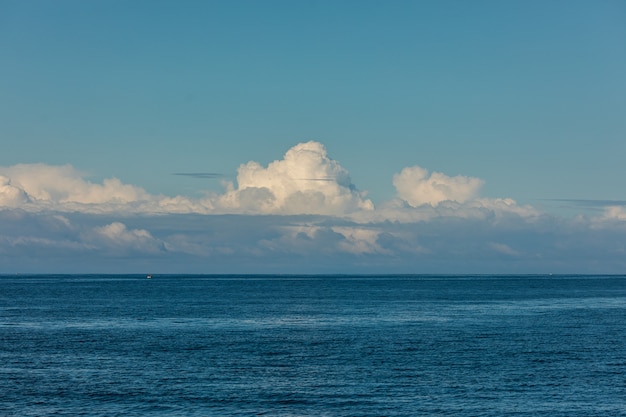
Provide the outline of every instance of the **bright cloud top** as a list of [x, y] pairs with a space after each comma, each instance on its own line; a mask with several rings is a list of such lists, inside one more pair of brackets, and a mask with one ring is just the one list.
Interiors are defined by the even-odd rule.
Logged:
[[9, 167], [0, 167], [0, 207], [21, 208], [32, 211], [49, 210], [97, 213], [129, 212], [138, 213], [209, 213], [213, 208], [211, 200], [193, 200], [182, 196], [170, 197], [159, 195], [152, 195], [140, 187], [124, 183], [116, 178], [107, 178], [100, 184], [86, 180], [83, 173], [69, 165], [57, 166], [42, 164], [20, 164]]
[[29, 203], [56, 208], [73, 204], [90, 205], [113, 204], [127, 204], [133, 202], [150, 200], [151, 196], [140, 187], [124, 184], [116, 178], [105, 179], [102, 184], [95, 184], [83, 179], [83, 175], [70, 165], [60, 166], [51, 166], [43, 164], [20, 164], [7, 168], [0, 168], [0, 205], [12, 207]]
[[12, 184], [10, 179], [4, 176], [0, 175], [0, 207], [18, 207], [29, 202], [29, 198], [27, 193], [21, 188]]
[[277, 160], [265, 167], [253, 161], [239, 167], [236, 185], [228, 182], [226, 193], [201, 199], [193, 199], [181, 196], [171, 197], [150, 194], [141, 188], [123, 183], [117, 178], [105, 179], [102, 184], [93, 183], [84, 179], [82, 174], [69, 165], [61, 166], [51, 166], [43, 164], [22, 164], [0, 169], [0, 207], [18, 207], [34, 209], [51, 209], [64, 211], [106, 212], [125, 211], [152, 213], [185, 213], [314, 214], [340, 215], [362, 210], [373, 210], [374, 204], [352, 184], [347, 170], [328, 156], [325, 147], [319, 142], [311, 141], [299, 144], [288, 150], [282, 160]]
[[475, 198], [484, 182], [477, 178], [461, 176], [450, 177], [442, 173], [434, 172], [429, 176], [427, 170], [417, 166], [404, 168], [399, 174], [394, 175], [393, 182], [397, 192], [398, 197], [414, 207], [428, 204], [434, 207], [445, 201], [452, 201], [462, 203]]
[[287, 151], [283, 159], [272, 162], [265, 168], [256, 162], [251, 161], [239, 167], [236, 190], [231, 183], [226, 194], [218, 200], [223, 208], [251, 212], [293, 214], [342, 214], [362, 210], [370, 210], [374, 208], [372, 202], [364, 197], [364, 193], [358, 191], [351, 182], [348, 172], [337, 161], [330, 159], [324, 146], [320, 142], [311, 141], [299, 144]]
[[483, 217], [486, 213], [509, 212], [525, 217], [538, 215], [534, 209], [527, 207], [521, 208], [511, 199], [480, 199], [477, 194], [484, 182], [477, 178], [461, 176], [451, 177], [439, 172], [430, 173], [419, 166], [406, 167], [392, 178], [398, 195], [395, 201], [381, 204], [378, 210], [352, 182], [348, 172], [339, 162], [329, 157], [323, 144], [313, 141], [298, 144], [287, 151], [282, 159], [276, 160], [265, 167], [254, 161], [239, 166], [236, 183], [225, 183], [226, 191], [201, 198], [154, 195], [137, 186], [125, 184], [116, 178], [105, 179], [101, 184], [86, 180], [83, 174], [69, 165], [53, 166], [42, 164], [22, 164], [9, 167], [0, 167], [0, 207], [19, 208], [30, 211], [52, 210], [64, 212], [158, 214], [188, 213], [205, 214], [269, 214], [280, 215], [311, 214], [352, 217], [360, 222], [385, 221], [413, 222], [440, 216]]

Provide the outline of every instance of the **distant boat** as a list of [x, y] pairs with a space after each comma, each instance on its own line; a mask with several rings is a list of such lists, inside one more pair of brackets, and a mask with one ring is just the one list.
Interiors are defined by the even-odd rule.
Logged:
[[152, 274], [149, 274], [145, 277], [148, 279], [152, 279]]

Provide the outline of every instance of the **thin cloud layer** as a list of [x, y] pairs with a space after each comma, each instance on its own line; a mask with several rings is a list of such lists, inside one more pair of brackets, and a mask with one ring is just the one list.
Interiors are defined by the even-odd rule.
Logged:
[[272, 273], [533, 273], [618, 273], [626, 267], [626, 221], [601, 228], [594, 219], [560, 219], [547, 216], [531, 223], [519, 216], [509, 216], [498, 220], [491, 218], [438, 218], [410, 223], [384, 222], [359, 223], [331, 216], [204, 215], [188, 214], [173, 214], [165, 216], [134, 216], [119, 218], [113, 215], [70, 213], [63, 215], [45, 212], [31, 213], [15, 209], [0, 210], [0, 272], [107, 272]]

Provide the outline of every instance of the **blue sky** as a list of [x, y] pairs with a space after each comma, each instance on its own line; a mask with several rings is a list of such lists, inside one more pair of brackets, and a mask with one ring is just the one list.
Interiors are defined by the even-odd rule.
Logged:
[[[357, 271], [395, 267], [400, 272], [453, 272], [621, 271], [625, 264], [626, 140], [626, 5], [623, 1], [479, 2], [445, 1], [241, 1], [237, 2], [99, 1], [0, 1], [0, 177], [0, 208], [5, 224], [0, 226], [0, 267], [7, 271], [68, 267], [63, 254], [46, 251], [67, 245], [86, 256], [76, 269], [108, 269], [115, 258], [120, 269], [141, 269], [158, 257], [174, 272], [201, 272], [221, 259], [220, 272], [273, 268]], [[299, 256], [285, 233], [297, 226], [307, 230], [290, 236], [303, 245]], [[208, 226], [205, 236], [192, 227], [200, 217]], [[220, 225], [221, 250], [209, 235]], [[240, 233], [237, 224], [247, 224], [260, 235]], [[248, 262], [225, 261], [224, 252]], [[202, 178], [174, 174], [211, 173]], [[38, 253], [36, 269], [29, 253]], [[463, 240], [453, 230], [465, 230]]]

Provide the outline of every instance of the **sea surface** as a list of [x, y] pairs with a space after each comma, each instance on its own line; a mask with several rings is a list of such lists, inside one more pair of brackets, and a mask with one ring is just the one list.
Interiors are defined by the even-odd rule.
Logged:
[[551, 416], [626, 416], [626, 276], [164, 276], [38, 275], [34, 276], [0, 276], [0, 416]]

